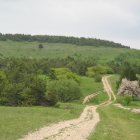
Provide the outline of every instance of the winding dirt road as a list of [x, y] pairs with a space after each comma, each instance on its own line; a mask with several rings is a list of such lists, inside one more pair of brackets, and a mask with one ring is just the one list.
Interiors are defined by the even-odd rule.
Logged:
[[[21, 139], [19, 140], [41, 140], [45, 139], [52, 140], [86, 140], [90, 134], [90, 133], [94, 131], [95, 128], [99, 121], [100, 121], [99, 114], [96, 110], [97, 108], [102, 106], [111, 104], [112, 102], [112, 96], [114, 101], [116, 98], [109, 84], [107, 79], [108, 77], [106, 76], [102, 78], [102, 82], [105, 90], [109, 98], [106, 102], [101, 103], [100, 105], [92, 106], [86, 106], [79, 118], [67, 121], [60, 122], [56, 124], [53, 124], [49, 126], [42, 128], [39, 130], [29, 134], [25, 136]], [[95, 97], [97, 95], [93, 95], [93, 94], [91, 95], [86, 97], [84, 101], [84, 105], [91, 97]]]

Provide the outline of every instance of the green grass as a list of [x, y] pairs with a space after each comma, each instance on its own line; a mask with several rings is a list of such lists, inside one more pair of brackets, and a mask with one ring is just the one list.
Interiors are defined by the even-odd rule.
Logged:
[[[140, 136], [139, 129], [140, 131], [140, 114], [136, 114], [129, 111], [118, 108], [112, 105], [104, 107], [101, 108], [98, 108], [98, 111], [100, 115], [100, 121], [95, 130], [95, 132], [90, 135], [89, 140], [138, 140]], [[108, 79], [111, 85], [114, 92], [117, 93], [116, 82], [117, 81], [119, 80], [119, 75], [114, 75], [109, 78]], [[90, 101], [94, 104], [99, 102], [100, 104], [100, 100], [104, 100], [106, 97], [103, 96], [103, 94], [98, 97], [98, 95], [96, 100], [96, 98]], [[138, 105], [140, 102], [136, 101], [135, 102], [131, 102], [136, 105]]]
[[112, 105], [102, 108], [99, 108], [98, 110], [100, 114], [100, 118], [101, 120], [97, 126], [94, 133], [89, 137], [89, 140], [139, 140], [140, 136], [140, 132], [139, 134], [140, 128], [140, 114], [135, 114], [125, 110], [115, 107]]
[[103, 87], [101, 82], [95, 82], [95, 79], [94, 78], [84, 77], [80, 77], [81, 81], [80, 79], [80, 86], [83, 96], [84, 97], [90, 94], [96, 93], [96, 92], [104, 90], [103, 89]]
[[90, 100], [89, 104], [91, 104], [94, 105], [92, 104], [96, 105], [104, 102], [108, 100], [108, 97], [106, 93], [102, 91], [103, 92], [99, 92], [99, 94], [95, 97]]
[[83, 109], [83, 106], [79, 104], [70, 103], [64, 104], [61, 103], [59, 107], [55, 108], [47, 107], [0, 107], [0, 140], [15, 140], [28, 133], [29, 132], [38, 128], [40, 128], [47, 125], [51, 123], [59, 122], [60, 121], [74, 118], [79, 117], [80, 114]]
[[119, 80], [119, 75], [112, 75], [112, 76], [108, 78], [108, 80], [112, 88], [112, 90], [113, 90], [116, 95], [118, 91], [117, 90], [117, 83]]
[[25, 42], [7, 41], [0, 41], [0, 56], [3, 57], [19, 57], [34, 58], [38, 59], [43, 58], [63, 58], [77, 54], [81, 56], [81, 59], [85, 59], [86, 57], [97, 58], [101, 63], [107, 62], [112, 60], [117, 56], [122, 53], [127, 53], [132, 51], [133, 50], [122, 48], [113, 48], [107, 47], [109, 48], [103, 47], [85, 46], [81, 46], [69, 44], [57, 43], [42, 43], [44, 47], [43, 49], [38, 49], [39, 42]]

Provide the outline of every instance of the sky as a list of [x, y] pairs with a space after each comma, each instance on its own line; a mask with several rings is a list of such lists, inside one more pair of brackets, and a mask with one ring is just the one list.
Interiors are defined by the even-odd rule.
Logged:
[[140, 49], [140, 0], [0, 0], [0, 33], [15, 33], [34, 34], [61, 35], [83, 37], [90, 37], [109, 40], [113, 41], [127, 45], [131, 47]]

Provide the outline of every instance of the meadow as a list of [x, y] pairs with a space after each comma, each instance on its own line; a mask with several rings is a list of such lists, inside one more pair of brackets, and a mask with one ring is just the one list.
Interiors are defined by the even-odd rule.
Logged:
[[0, 109], [0, 140], [15, 140], [22, 137], [23, 135], [27, 134], [27, 133], [40, 128], [49, 124], [65, 120], [75, 118], [79, 116], [83, 109], [83, 105], [75, 103], [68, 103], [62, 104], [64, 103], [59, 103], [59, 107], [40, 107], [42, 106], [34, 107], [7, 107], [1, 106]]
[[99, 112], [101, 117], [100, 118], [101, 120], [97, 126], [95, 131], [93, 135], [92, 133], [91, 136], [90, 135], [89, 140], [125, 140], [138, 140], [140, 136], [139, 130], [140, 128], [140, 114], [135, 114], [129, 111], [118, 108], [113, 105], [111, 105], [109, 106], [103, 107], [98, 109], [98, 113]]
[[42, 43], [42, 44], [44, 48], [40, 49], [38, 48], [39, 42], [26, 42], [22, 41], [22, 42], [13, 41], [7, 40], [9, 41], [0, 41], [0, 56], [3, 57], [16, 57], [18, 58], [23, 57], [33, 59], [33, 58], [37, 59], [46, 58], [53, 58], [51, 59], [58, 58], [65, 58], [69, 56], [76, 56], [81, 58], [79, 59], [92, 58], [96, 59], [101, 63], [105, 63], [112, 60], [119, 55], [123, 53], [127, 53], [132, 51], [134, 50], [123, 48], [104, 47], [86, 46], [81, 46], [69, 44], [59, 43]]

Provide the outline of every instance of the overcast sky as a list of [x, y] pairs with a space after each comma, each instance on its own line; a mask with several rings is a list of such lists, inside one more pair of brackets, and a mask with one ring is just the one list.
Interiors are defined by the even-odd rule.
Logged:
[[128, 45], [134, 48], [140, 48], [140, 0], [0, 0], [0, 32], [5, 33], [14, 33], [37, 34], [59, 35], [74, 36], [78, 36], [91, 37], [110, 40], [121, 43], [125, 45]]

